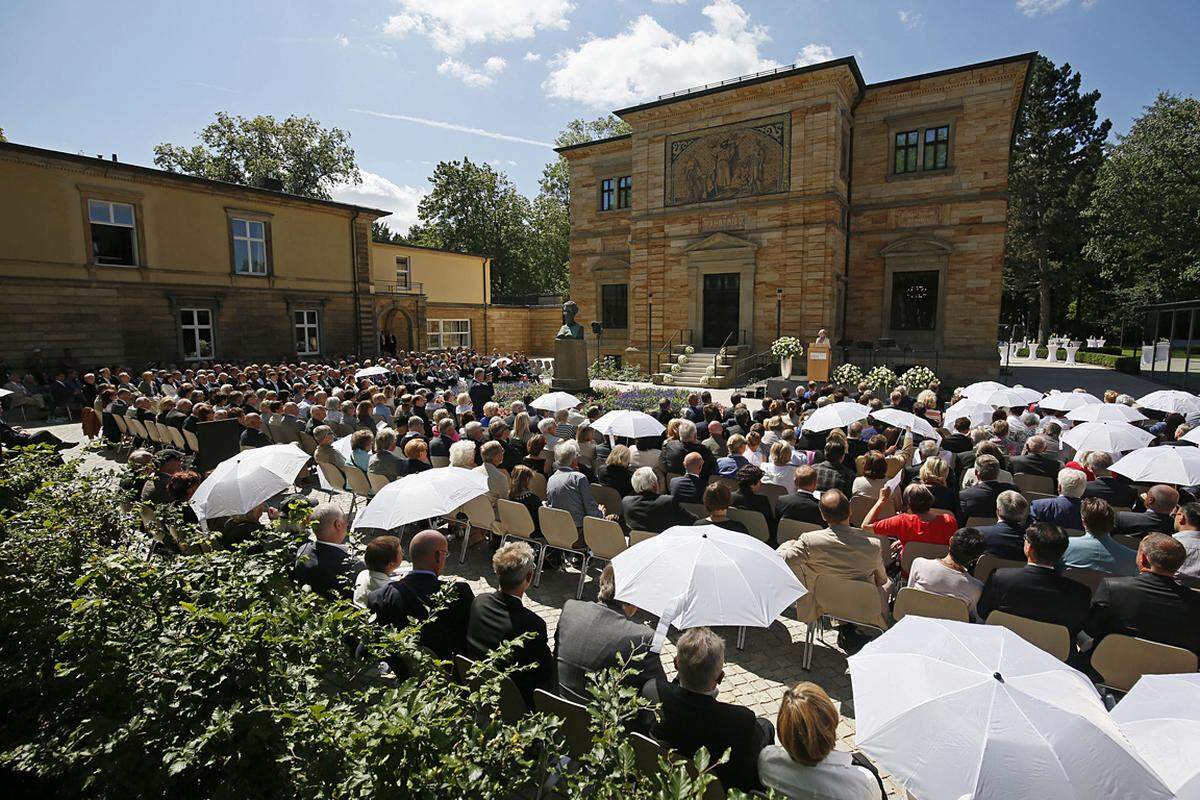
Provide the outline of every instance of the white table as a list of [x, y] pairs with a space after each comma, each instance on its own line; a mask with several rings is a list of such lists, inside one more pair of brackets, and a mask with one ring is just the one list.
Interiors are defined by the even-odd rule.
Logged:
[[1048, 344], [1048, 355], [1046, 360], [1049, 364], [1057, 361], [1058, 342], [1055, 340], [1051, 340]]
[[1066, 348], [1066, 358], [1065, 365], [1076, 365], [1076, 359], [1075, 361], [1076, 354], [1079, 349], [1079, 343], [1071, 343]]

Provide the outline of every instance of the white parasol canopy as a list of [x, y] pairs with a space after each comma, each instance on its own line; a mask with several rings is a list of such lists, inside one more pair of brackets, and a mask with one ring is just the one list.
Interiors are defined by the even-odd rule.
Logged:
[[1048, 410], [1067, 412], [1080, 407], [1093, 404], [1103, 405], [1103, 401], [1091, 394], [1084, 392], [1054, 392], [1045, 396], [1039, 403], [1040, 408]]
[[943, 419], [947, 423], [947, 427], [952, 429], [955, 421], [960, 418], [967, 417], [973, 427], [988, 425], [992, 422], [993, 407], [988, 404], [968, 398], [964, 398], [948, 407], [943, 413]]
[[16, 393], [6, 389], [0, 388], [0, 399]]
[[1135, 408], [1119, 403], [1101, 403], [1084, 405], [1071, 410], [1067, 415], [1067, 419], [1078, 422], [1121, 422], [1134, 423], [1144, 421], [1148, 418]]
[[615, 410], [606, 413], [597, 419], [592, 425], [592, 429], [600, 434], [630, 438], [638, 438], [656, 436], [665, 431], [665, 426], [652, 416], [641, 411], [633, 410]]
[[997, 389], [973, 398], [996, 407], [1013, 408], [1022, 408], [1032, 403], [1039, 402], [1043, 396], [1041, 392], [1023, 387], [1017, 387]]
[[564, 409], [570, 409], [578, 407], [582, 402], [579, 398], [569, 393], [559, 391], [548, 393], [537, 398], [530, 404], [532, 408], [545, 411], [554, 412]]
[[1200, 760], [1196, 756], [1196, 745], [1200, 740], [1200, 674], [1143, 675], [1110, 714], [1141, 757], [1151, 766], [1179, 800], [1200, 800]]
[[870, 413], [870, 408], [859, 403], [848, 401], [843, 401], [828, 404], [815, 410], [803, 423], [801, 430], [819, 432], [845, 427], [854, 422], [865, 419]]
[[1128, 423], [1118, 422], [1090, 422], [1077, 425], [1062, 435], [1061, 441], [1075, 449], [1077, 453], [1088, 451], [1100, 451], [1112, 454], [1135, 450], [1146, 446], [1154, 439], [1153, 435]]
[[903, 429], [911, 429], [914, 434], [940, 442], [942, 438], [928, 421], [911, 413], [898, 409], [886, 408], [870, 413], [873, 418], [892, 426]]
[[353, 529], [368, 528], [391, 530], [412, 522], [449, 515], [468, 501], [487, 493], [488, 489], [486, 477], [476, 472], [458, 467], [443, 467], [428, 470], [390, 482], [374, 496], [363, 510], [358, 513], [352, 525]]
[[1200, 484], [1200, 447], [1186, 446], [1146, 447], [1133, 451], [1118, 460], [1109, 469], [1125, 477], [1134, 482], [1171, 484], [1179, 486], [1192, 486]]
[[849, 660], [856, 717], [857, 745], [894, 776], [914, 797], [983, 800], [1011, 800], [1015, 798], [1136, 798], [1140, 800], [1168, 800], [1172, 793], [1136, 753], [1109, 716], [1094, 687], [1085, 676], [1001, 626], [978, 625], [909, 615]]
[[1191, 393], [1179, 390], [1167, 389], [1152, 392], [1138, 399], [1137, 404], [1141, 407], [1168, 413], [1179, 413], [1184, 415], [1200, 413], [1200, 399]]
[[380, 366], [371, 366], [356, 371], [354, 376], [356, 380], [363, 378], [379, 376], [390, 374], [387, 368]]
[[263, 446], [244, 451], [220, 463], [200, 485], [189, 502], [199, 519], [207, 519], [245, 514], [270, 498], [290, 488], [301, 470], [311, 457], [295, 444]]
[[964, 397], [977, 400], [995, 391], [1009, 388], [1005, 384], [995, 381], [988, 380], [974, 383], [960, 390], [960, 394]]

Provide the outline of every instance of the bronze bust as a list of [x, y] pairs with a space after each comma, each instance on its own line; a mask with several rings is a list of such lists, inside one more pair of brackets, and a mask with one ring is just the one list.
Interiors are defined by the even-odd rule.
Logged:
[[573, 339], [584, 340], [584, 328], [574, 320], [579, 311], [578, 305], [573, 301], [568, 300], [562, 307], [563, 319], [563, 324], [556, 335], [555, 339]]

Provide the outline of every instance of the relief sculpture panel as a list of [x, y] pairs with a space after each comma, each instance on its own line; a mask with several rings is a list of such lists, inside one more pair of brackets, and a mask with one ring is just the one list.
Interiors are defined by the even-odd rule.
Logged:
[[782, 192], [788, 189], [790, 153], [790, 115], [785, 114], [669, 136], [666, 142], [666, 205], [675, 206]]

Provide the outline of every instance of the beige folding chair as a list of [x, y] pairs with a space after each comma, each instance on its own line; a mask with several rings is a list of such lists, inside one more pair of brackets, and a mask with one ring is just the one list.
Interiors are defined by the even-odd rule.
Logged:
[[200, 449], [195, 433], [189, 430], [183, 430], [182, 433], [188, 448], [193, 454], [198, 454]]
[[708, 516], [708, 512], [705, 506], [699, 503], [680, 503], [680, 506], [685, 510], [697, 517], [697, 519], [702, 519]]
[[579, 534], [569, 511], [543, 506], [538, 509], [540, 529], [546, 540], [539, 553], [535, 586], [539, 585], [545, 557], [549, 549], [576, 554], [582, 558], [587, 555], [585, 551], [574, 548]]
[[1047, 499], [1055, 497], [1056, 495], [1048, 493], [1044, 493], [1033, 491], [1027, 491], [1029, 490], [1020, 492], [1031, 503], [1040, 499]]
[[[127, 440], [131, 439], [132, 434], [128, 426], [126, 418], [122, 415], [118, 414], [111, 414], [112, 417], [121, 435], [122, 440], [121, 444], [124, 444]], [[24, 406], [23, 405], [19, 407], [24, 411]]]
[[386, 486], [392, 481], [388, 476], [380, 474], [367, 472], [367, 474], [370, 484], [372, 496], [375, 494]]
[[1195, 673], [1198, 665], [1196, 654], [1181, 648], [1120, 634], [1109, 634], [1096, 646], [1091, 658], [1091, 665], [1102, 678], [1101, 686], [1123, 692], [1129, 691], [1141, 676], [1147, 674], [1166, 674]]
[[1084, 535], [1084, 531], [1078, 529], [1064, 528], [1063, 531], [1070, 537], [1079, 537]]
[[902, 573], [907, 575], [915, 558], [923, 558], [940, 559], [948, 554], [948, 546], [927, 542], [912, 541], [904, 544], [901, 559], [901, 565]]
[[[851, 512], [850, 523], [852, 527], [861, 527], [863, 519], [876, 502], [877, 498], [865, 495], [854, 495], [850, 501]], [[891, 500], [885, 502], [875, 520], [877, 521], [895, 516], [896, 512], [893, 504]]]
[[708, 485], [719, 483], [724, 485], [729, 489], [731, 493], [739, 490], [739, 486], [736, 480], [722, 475], [712, 474], [709, 478], [707, 482]]
[[1044, 495], [1052, 495], [1056, 492], [1057, 486], [1054, 478], [1023, 473], [1015, 473], [1013, 477], [1015, 486], [1023, 493], [1032, 492]]
[[1135, 551], [1139, 550], [1141, 537], [1128, 534], [1112, 534], [1112, 539], [1119, 544]]
[[432, 467], [437, 468], [445, 467], [449, 466], [449, 458], [445, 456], [430, 456], [430, 462]]
[[529, 490], [542, 500], [545, 501], [547, 497], [547, 479], [545, 475], [539, 472], [534, 472], [533, 477], [530, 479]]
[[882, 611], [879, 588], [873, 582], [852, 580], [826, 575], [819, 575], [810, 590], [815, 592], [815, 601], [822, 611], [822, 617], [814, 624], [808, 625], [806, 636], [806, 649], [803, 660], [803, 668], [807, 670], [811, 668], [815, 637], [818, 627], [826, 627], [825, 619], [841, 621], [885, 631], [888, 627]]
[[534, 708], [541, 713], [557, 717], [563, 721], [561, 730], [564, 736], [569, 756], [576, 761], [592, 750], [592, 739], [590, 729], [590, 716], [586, 706], [572, 701], [538, 688], [534, 692]]
[[585, 517], [583, 528], [585, 542], [590, 553], [584, 554], [576, 599], [581, 599], [589, 565], [592, 560], [611, 561], [613, 557], [627, 549], [628, 545], [620, 525], [616, 522], [594, 517]]
[[996, 517], [973, 516], [967, 519], [965, 527], [982, 527], [994, 525], [998, 522]]
[[298, 434], [300, 447], [307, 454], [312, 455], [316, 452], [318, 445], [314, 437], [305, 431], [299, 431]]
[[785, 518], [779, 520], [777, 535], [777, 540], [781, 543], [799, 538], [804, 533], [818, 530], [822, 530], [825, 526]]
[[148, 430], [152, 428], [157, 429], [160, 442], [172, 447], [175, 443], [175, 438], [172, 432], [179, 434], [181, 442], [182, 440], [182, 430], [169, 425], [153, 420], [144, 424]]
[[631, 530], [629, 537], [629, 546], [631, 547], [641, 542], [648, 540], [659, 534], [653, 532], [638, 530]]
[[347, 485], [347, 480], [345, 475], [336, 465], [326, 462], [318, 462], [317, 465], [323, 475], [328, 483], [336, 489], [330, 490], [325, 490], [331, 499], [337, 492], [345, 490]]
[[157, 423], [161, 431], [165, 432], [172, 444], [181, 451], [187, 449], [187, 443], [182, 431], [180, 429], [160, 423]]
[[735, 508], [729, 508], [728, 513], [729, 519], [740, 522], [746, 526], [750, 535], [763, 542], [770, 541], [770, 532], [768, 524], [764, 516], [761, 512]]
[[969, 610], [967, 605], [961, 598], [942, 595], [925, 591], [912, 587], [905, 587], [900, 589], [893, 608], [893, 617], [897, 622], [908, 615], [964, 622], [969, 622]]
[[1070, 633], [1065, 626], [1038, 621], [1001, 611], [993, 611], [987, 617], [986, 624], [1005, 627], [1031, 644], [1065, 662], [1071, 653], [1073, 648]]
[[369, 500], [373, 493], [370, 482], [365, 472], [360, 467], [348, 464], [341, 469], [346, 478], [346, 484], [352, 493], [352, 502], [349, 513], [353, 515], [359, 497]]
[[1117, 506], [1113, 505], [1115, 506], [1111, 506], [1113, 513], [1131, 512], [1132, 511], [1131, 507]]
[[455, 511], [452, 517], [460, 513], [464, 513], [468, 517], [467, 528], [464, 532], [460, 555], [460, 563], [464, 563], [466, 553], [470, 542], [471, 528], [479, 528], [490, 533], [494, 532], [496, 525], [496, 515], [490, 498], [486, 495], [480, 495], [466, 502]]
[[537, 528], [528, 509], [524, 504], [504, 499], [497, 499], [497, 506], [499, 523], [497, 532], [501, 533], [501, 545], [509, 536], [529, 540]]
[[622, 518], [621, 497], [617, 490], [608, 486], [597, 484], [591, 484], [591, 489], [594, 497], [598, 504], [604, 507], [606, 514], [615, 514]]
[[[500, 679], [500, 686], [499, 709], [502, 720], [507, 724], [517, 724], [528, 712], [528, 708], [520, 691], [511, 678], [503, 674]], [[454, 657], [455, 673], [459, 681], [476, 690], [486, 682], [481, 676], [470, 674], [475, 662], [464, 655], [459, 654]]]
[[1013, 560], [1002, 559], [990, 554], [984, 554], [976, 563], [973, 573], [976, 578], [982, 582], [986, 583], [991, 574], [997, 569], [1008, 568], [1018, 568], [1026, 566], [1026, 562]]
[[1109, 576], [1102, 572], [1083, 568], [1066, 568], [1063, 573], [1063, 576], [1087, 586], [1094, 593], [1102, 580]]
[[948, 509], [942, 508], [931, 508], [930, 513], [937, 515], [949, 515], [954, 517], [958, 516], [954, 512]]
[[660, 759], [668, 757], [668, 749], [655, 740], [641, 733], [631, 732], [629, 740], [634, 752], [634, 763], [638, 771], [647, 776], [657, 776], [661, 771]]
[[785, 487], [780, 486], [773, 484], [764, 484], [760, 484], [760, 494], [767, 497], [771, 504], [772, 512], [776, 511], [779, 499], [787, 495], [787, 491]]

